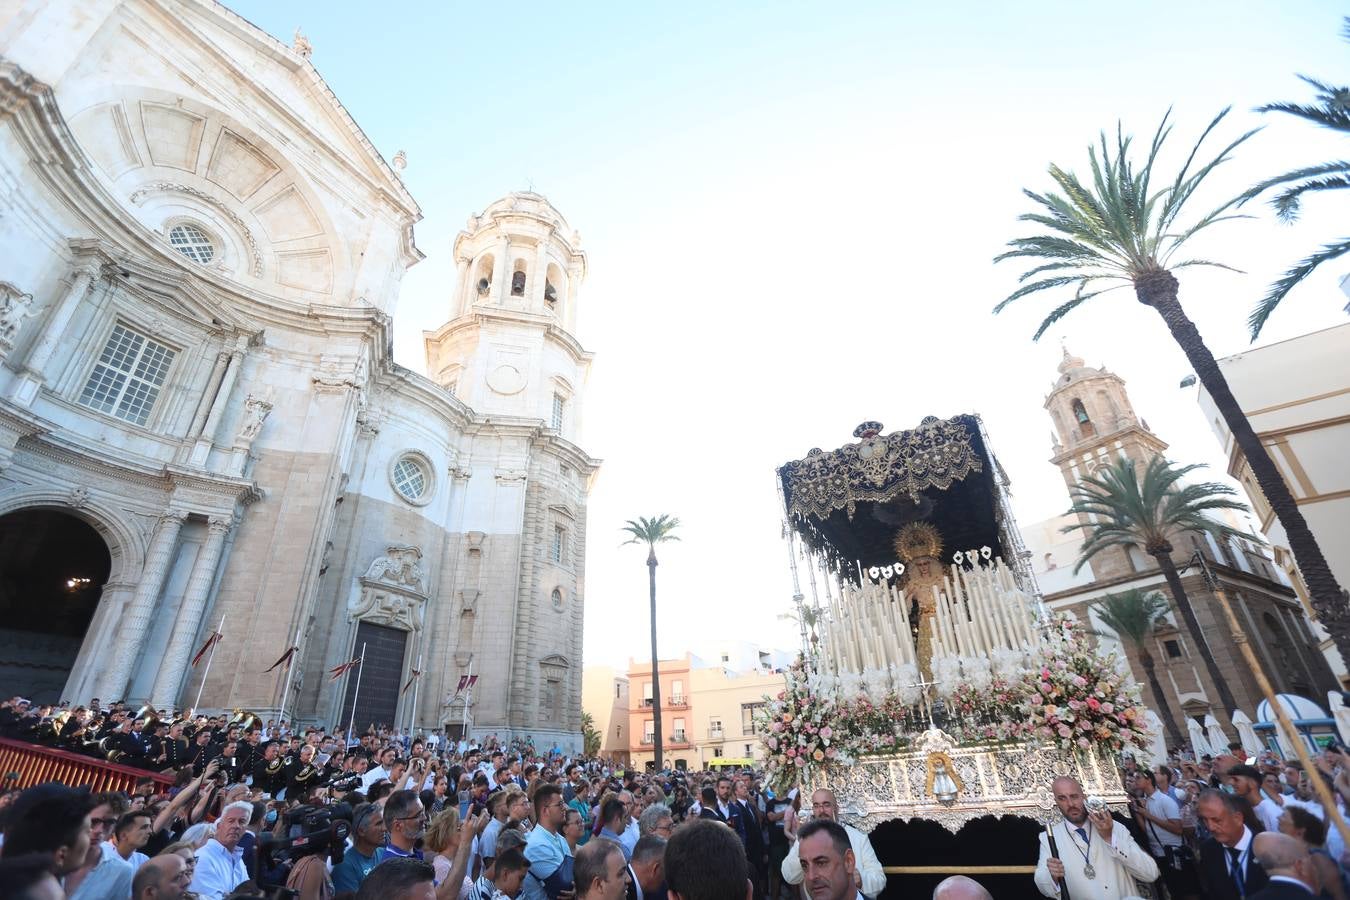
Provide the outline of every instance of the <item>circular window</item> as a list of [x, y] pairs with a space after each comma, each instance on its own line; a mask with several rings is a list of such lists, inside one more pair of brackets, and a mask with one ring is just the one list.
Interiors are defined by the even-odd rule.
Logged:
[[210, 237], [197, 226], [190, 224], [179, 224], [172, 227], [169, 233], [170, 244], [180, 253], [189, 259], [203, 265], [211, 262], [216, 257], [216, 248]]
[[559, 588], [555, 588], [552, 592], [551, 599], [552, 605], [555, 610], [562, 611], [564, 603], [563, 594]]
[[396, 459], [391, 470], [391, 480], [398, 493], [406, 500], [415, 504], [422, 505], [428, 501], [431, 490], [431, 478], [429, 466], [420, 455], [405, 454]]

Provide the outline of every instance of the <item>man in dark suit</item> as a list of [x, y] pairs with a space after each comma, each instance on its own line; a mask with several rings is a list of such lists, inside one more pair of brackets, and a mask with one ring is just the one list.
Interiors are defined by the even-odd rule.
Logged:
[[737, 779], [734, 786], [735, 798], [735, 805], [744, 823], [744, 841], [756, 898], [765, 898], [765, 886], [767, 882], [767, 844], [763, 828], [764, 822], [749, 791], [749, 780], [747, 776]]
[[1269, 883], [1268, 875], [1252, 852], [1254, 833], [1243, 821], [1247, 805], [1240, 797], [1215, 789], [1208, 789], [1202, 792], [1197, 803], [1197, 815], [1212, 835], [1200, 844], [1201, 861], [1200, 870], [1207, 889], [1205, 896], [1214, 900], [1246, 900]]
[[667, 894], [663, 864], [663, 859], [667, 840], [660, 836], [652, 834], [641, 837], [635, 845], [628, 867], [630, 879], [627, 889], [627, 900], [666, 900]]
[[1307, 847], [1302, 841], [1280, 833], [1264, 833], [1256, 836], [1252, 843], [1254, 855], [1270, 877], [1269, 884], [1264, 888], [1248, 895], [1249, 900], [1307, 900], [1315, 895], [1312, 886], [1317, 883], [1312, 860]]

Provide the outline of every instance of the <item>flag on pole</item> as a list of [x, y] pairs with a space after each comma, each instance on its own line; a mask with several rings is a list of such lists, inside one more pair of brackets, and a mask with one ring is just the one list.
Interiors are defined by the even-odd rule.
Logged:
[[472, 689], [476, 683], [479, 678], [479, 676], [475, 674], [468, 677], [466, 687], [466, 689]]
[[292, 645], [274, 664], [267, 669], [264, 673], [271, 672], [284, 664], [289, 668], [292, 659], [294, 655], [298, 650], [298, 646]]
[[412, 669], [410, 678], [401, 690], [400, 694], [406, 694], [407, 692], [422, 673], [416, 669]]
[[457, 697], [464, 691], [470, 677], [466, 675], [461, 675], [459, 679], [457, 687], [454, 696]]
[[361, 657], [357, 657], [330, 670], [330, 681], [335, 681], [343, 675], [363, 662]]
[[201, 660], [211, 649], [217, 643], [221, 640], [223, 634], [218, 630], [214, 630], [194, 656], [191, 661], [191, 667], [195, 668]]

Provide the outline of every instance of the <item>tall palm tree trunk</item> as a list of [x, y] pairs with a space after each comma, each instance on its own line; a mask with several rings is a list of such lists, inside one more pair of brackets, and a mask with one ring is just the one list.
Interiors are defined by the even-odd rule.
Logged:
[[1170, 749], [1184, 747], [1188, 741], [1182, 735], [1180, 727], [1157, 675], [1155, 660], [1144, 644], [1137, 644], [1138, 654], [1157, 707], [1160, 717], [1165, 724], [1171, 743]]
[[1175, 602], [1196, 647], [1214, 684], [1223, 707], [1222, 718], [1230, 720], [1237, 706], [1232, 692], [1220, 671], [1182, 584], [1179, 574], [1171, 557], [1172, 548], [1169, 543], [1164, 549], [1152, 553], [1159, 565]]
[[1344, 659], [1350, 660], [1350, 599], [1337, 581], [1284, 479], [1234, 397], [1226, 380], [1196, 327], [1185, 314], [1177, 299], [1178, 283], [1169, 272], [1161, 272], [1135, 283], [1138, 299], [1158, 312], [1195, 370], [1196, 375], [1209, 393], [1243, 454], [1264, 496], [1285, 530], [1288, 543], [1308, 590], [1310, 600], [1321, 624], [1327, 631]]
[[653, 547], [649, 552], [647, 563], [649, 570], [650, 615], [651, 660], [654, 761], [656, 771], [661, 771], [663, 767], [662, 748], [663, 748], [660, 683], [659, 678], [659, 665], [657, 645], [656, 592], [656, 568], [658, 564]]

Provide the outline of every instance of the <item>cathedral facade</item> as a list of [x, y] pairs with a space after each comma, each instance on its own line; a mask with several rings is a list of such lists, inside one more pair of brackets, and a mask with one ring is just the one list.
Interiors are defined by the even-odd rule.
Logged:
[[[471, 218], [456, 240], [448, 322], [425, 336], [429, 379], [391, 359], [391, 320], [404, 271], [423, 257], [412, 235], [420, 210], [400, 179], [401, 154], [387, 164], [318, 75], [302, 35], [288, 46], [209, 0], [93, 0], [77, 5], [26, 2], [0, 12], [0, 671], [2, 691], [86, 703], [91, 697], [251, 711], [334, 725], [382, 723], [579, 744], [586, 501], [598, 464], [577, 443], [590, 356], [576, 339], [578, 295], [587, 267], [576, 233], [543, 196], [512, 193]], [[333, 680], [331, 670], [364, 655], [364, 663]], [[209, 662], [194, 655], [219, 630]]]

